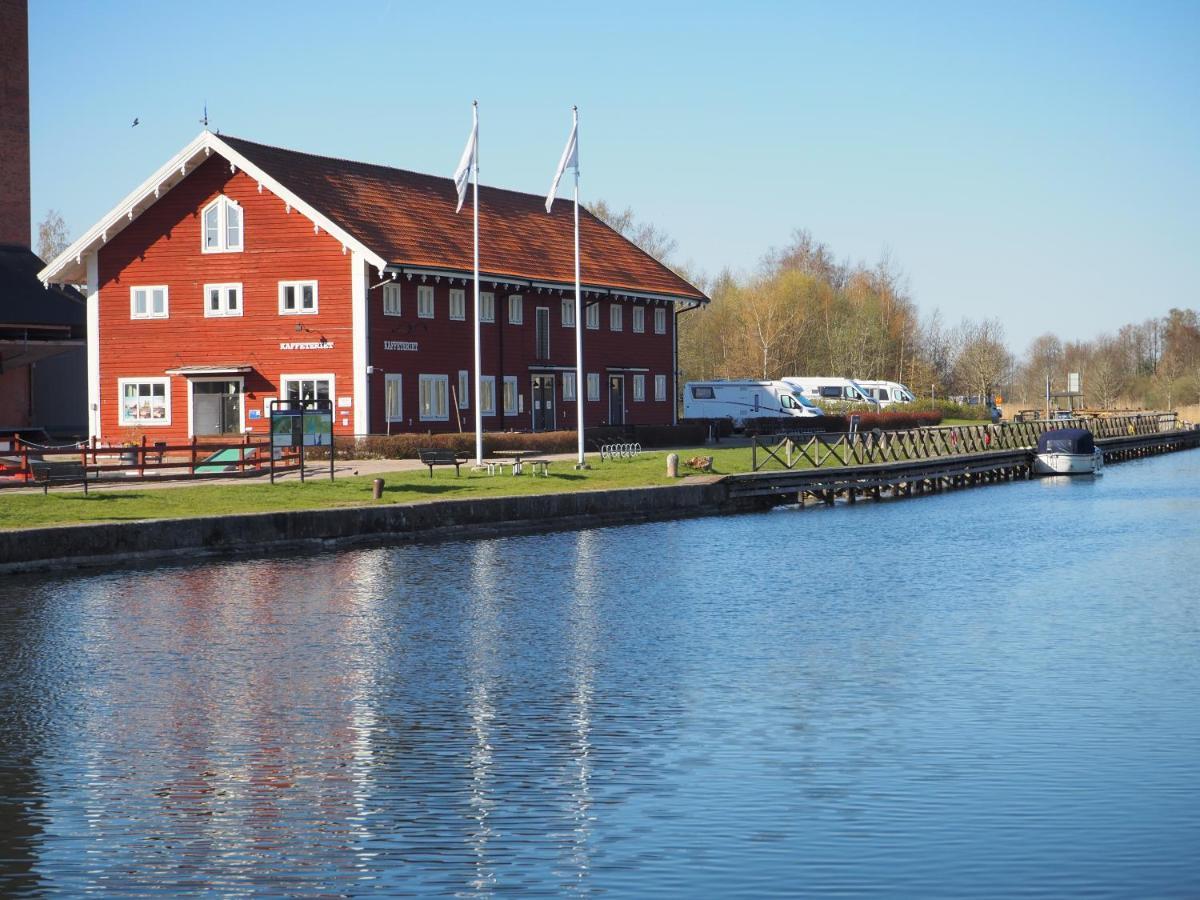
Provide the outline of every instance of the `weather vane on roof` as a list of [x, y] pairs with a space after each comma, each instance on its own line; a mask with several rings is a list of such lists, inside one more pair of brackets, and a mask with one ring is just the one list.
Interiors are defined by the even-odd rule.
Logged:
[[205, 100], [203, 108], [203, 116], [200, 121], [203, 126], [206, 131], [209, 125], [209, 120], [207, 112], [207, 104]]

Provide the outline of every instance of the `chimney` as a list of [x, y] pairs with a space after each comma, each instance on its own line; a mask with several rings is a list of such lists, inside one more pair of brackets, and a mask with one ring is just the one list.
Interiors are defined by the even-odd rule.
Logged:
[[14, 244], [29, 248], [31, 237], [30, 168], [28, 60], [28, 23], [27, 0], [0, 0], [0, 72], [0, 244]]

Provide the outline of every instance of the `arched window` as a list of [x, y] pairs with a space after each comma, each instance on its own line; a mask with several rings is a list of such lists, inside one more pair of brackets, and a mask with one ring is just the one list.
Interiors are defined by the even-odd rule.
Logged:
[[243, 249], [243, 214], [239, 205], [227, 197], [219, 196], [203, 209], [202, 216], [202, 250], [206, 253], [239, 252]]

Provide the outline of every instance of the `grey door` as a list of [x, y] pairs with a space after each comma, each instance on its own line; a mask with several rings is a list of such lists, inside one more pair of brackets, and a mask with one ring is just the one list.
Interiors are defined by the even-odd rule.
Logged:
[[555, 377], [551, 375], [532, 375], [532, 382], [533, 420], [532, 425], [534, 432], [549, 431], [554, 430], [555, 424], [554, 398], [555, 390]]
[[624, 425], [624, 375], [609, 375], [609, 425]]
[[241, 386], [239, 381], [196, 381], [192, 386], [193, 413], [192, 417], [193, 431], [194, 435], [216, 435], [239, 434], [241, 430]]

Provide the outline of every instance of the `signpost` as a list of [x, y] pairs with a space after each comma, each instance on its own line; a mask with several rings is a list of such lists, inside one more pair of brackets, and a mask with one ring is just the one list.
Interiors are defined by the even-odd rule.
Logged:
[[332, 436], [333, 406], [330, 400], [306, 400], [272, 399], [270, 403], [270, 426], [271, 444], [270, 477], [272, 485], [275, 480], [275, 462], [279, 455], [277, 451], [286, 448], [298, 448], [301, 481], [305, 481], [305, 447], [327, 447], [329, 455], [329, 478], [334, 481], [334, 452]]

